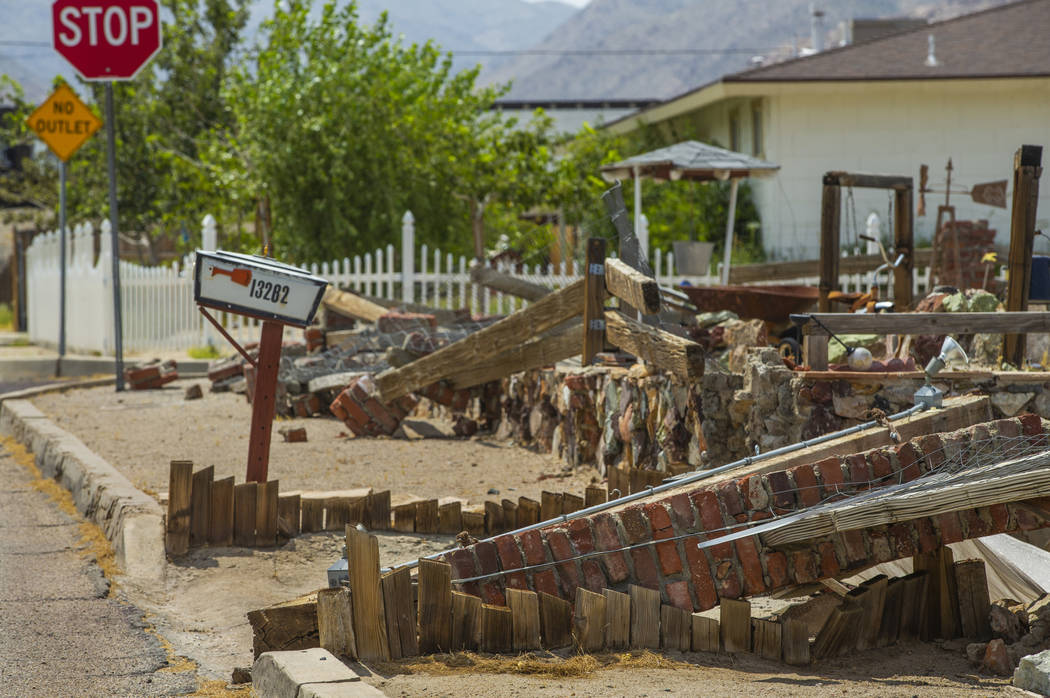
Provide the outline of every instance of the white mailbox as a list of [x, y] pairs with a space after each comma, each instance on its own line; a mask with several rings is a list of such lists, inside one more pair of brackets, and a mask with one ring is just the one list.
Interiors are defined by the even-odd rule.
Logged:
[[304, 327], [310, 323], [328, 285], [326, 280], [270, 258], [222, 251], [209, 251], [197, 250], [196, 257], [194, 293], [196, 302], [203, 306], [267, 320], [274, 320], [288, 325]]

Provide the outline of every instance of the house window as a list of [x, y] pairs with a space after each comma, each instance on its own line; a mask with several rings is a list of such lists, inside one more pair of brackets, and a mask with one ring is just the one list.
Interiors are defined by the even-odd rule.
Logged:
[[751, 154], [756, 157], [761, 157], [764, 151], [763, 132], [763, 118], [761, 100], [753, 100], [751, 104]]
[[741, 144], [740, 141], [740, 114], [739, 109], [732, 109], [729, 114], [729, 149], [733, 151], [739, 152]]

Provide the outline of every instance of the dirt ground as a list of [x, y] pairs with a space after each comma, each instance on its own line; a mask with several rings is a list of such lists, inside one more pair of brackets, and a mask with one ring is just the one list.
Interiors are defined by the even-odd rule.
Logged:
[[[537, 671], [535, 663], [517, 659], [491, 663], [469, 656], [415, 660], [373, 668], [368, 681], [389, 696], [582, 696], [737, 695], [756, 690], [767, 696], [938, 696], [1015, 694], [1003, 680], [977, 676], [959, 651], [949, 651], [928, 643], [871, 651], [798, 671], [751, 655], [611, 655], [554, 662], [554, 670]], [[543, 489], [580, 491], [598, 475], [586, 467], [561, 480], [540, 479], [564, 473], [560, 460], [487, 438], [457, 439], [448, 436], [448, 425], [437, 421], [416, 421], [404, 439], [352, 439], [335, 419], [282, 420], [276, 424], [270, 466], [271, 478], [280, 478], [282, 491], [344, 489], [366, 486], [391, 490], [395, 501], [406, 496], [459, 496], [477, 504], [492, 487], [503, 497], [538, 496]], [[251, 631], [245, 616], [247, 611], [300, 596], [327, 584], [325, 570], [338, 559], [343, 541], [335, 532], [303, 535], [276, 549], [200, 548], [170, 562], [165, 588], [136, 588], [125, 582], [122, 590], [178, 653], [196, 661], [203, 676], [228, 680], [234, 667], [252, 664]], [[244, 477], [250, 410], [242, 395], [207, 393], [207, 381], [178, 381], [163, 390], [116, 394], [112, 388], [83, 389], [33, 398], [33, 404], [128, 476], [137, 486], [155, 495], [166, 491], [170, 459], [189, 459], [199, 466], [215, 465], [216, 477]], [[448, 548], [452, 540], [445, 536], [421, 536], [378, 532], [383, 566]], [[276, 428], [305, 425], [309, 443], [283, 443]], [[206, 398], [185, 402], [182, 391], [192, 382], [201, 382]]]

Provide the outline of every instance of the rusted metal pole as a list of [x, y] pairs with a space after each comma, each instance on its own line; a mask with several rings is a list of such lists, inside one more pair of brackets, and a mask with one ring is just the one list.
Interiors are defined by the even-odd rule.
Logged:
[[276, 387], [281, 354], [283, 333], [283, 324], [275, 321], [263, 321], [259, 350], [255, 382], [246, 482], [265, 482], [267, 478], [272, 426], [275, 410]]

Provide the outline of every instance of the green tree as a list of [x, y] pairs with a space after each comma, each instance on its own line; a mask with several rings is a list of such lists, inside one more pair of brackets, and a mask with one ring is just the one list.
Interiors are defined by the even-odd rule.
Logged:
[[39, 141], [27, 124], [27, 119], [36, 106], [26, 101], [21, 86], [7, 75], [0, 75], [0, 105], [8, 106], [10, 110], [0, 116], [0, 148], [15, 148], [36, 149], [36, 154], [20, 159], [20, 169], [13, 169], [0, 173], [0, 202], [7, 206], [17, 207], [5, 211], [5, 221], [31, 221], [39, 225], [49, 223], [58, 204], [58, 178], [57, 159], [47, 151], [36, 147]]

